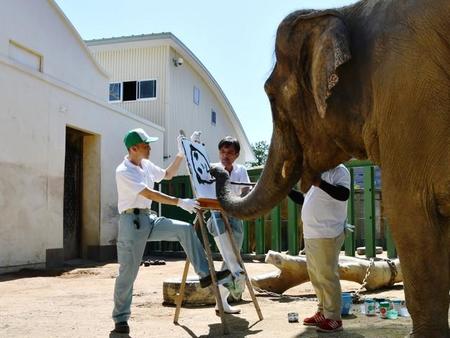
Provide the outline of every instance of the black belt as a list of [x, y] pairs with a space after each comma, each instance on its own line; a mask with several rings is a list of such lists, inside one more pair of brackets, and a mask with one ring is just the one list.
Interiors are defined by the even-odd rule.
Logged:
[[142, 213], [145, 214], [150, 214], [152, 210], [148, 208], [129, 208], [131, 209], [127, 209], [121, 213], [126, 214], [133, 214], [137, 215]]

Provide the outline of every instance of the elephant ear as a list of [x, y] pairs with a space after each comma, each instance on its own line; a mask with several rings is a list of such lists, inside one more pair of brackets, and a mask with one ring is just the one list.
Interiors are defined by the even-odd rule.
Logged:
[[334, 11], [319, 11], [303, 15], [297, 18], [297, 20], [318, 20], [318, 24], [314, 28], [316, 34], [313, 34], [312, 48], [310, 52], [311, 62], [310, 77], [312, 90], [317, 109], [321, 118], [325, 117], [327, 106], [326, 100], [331, 94], [332, 88], [336, 85], [339, 80], [336, 70], [341, 65], [350, 60], [351, 57], [350, 50], [349, 34], [346, 26], [338, 13]]

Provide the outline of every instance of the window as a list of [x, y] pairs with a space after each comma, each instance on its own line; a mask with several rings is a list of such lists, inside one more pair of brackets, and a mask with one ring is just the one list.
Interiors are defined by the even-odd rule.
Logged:
[[156, 98], [156, 80], [147, 80], [145, 81], [140, 81], [139, 84], [139, 99], [154, 98]]
[[213, 110], [211, 110], [211, 123], [214, 127], [216, 124], [216, 112]]
[[127, 82], [123, 82], [123, 101], [132, 101], [136, 100], [137, 96], [137, 81], [129, 81]]
[[117, 101], [121, 101], [121, 90], [122, 84], [120, 83], [110, 83], [109, 88], [109, 101], [112, 102]]
[[193, 92], [193, 102], [197, 105], [199, 105], [200, 99], [200, 89], [195, 86], [194, 85]]
[[[123, 101], [133, 101], [141, 99], [149, 99], [156, 98], [156, 80], [145, 80], [143, 81], [131, 81], [123, 82]], [[110, 94], [111, 92], [111, 85], [110, 87]], [[111, 93], [110, 96], [111, 98]]]

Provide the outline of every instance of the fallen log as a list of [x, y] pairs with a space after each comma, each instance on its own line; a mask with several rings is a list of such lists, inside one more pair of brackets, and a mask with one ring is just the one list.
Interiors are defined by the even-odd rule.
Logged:
[[[265, 262], [275, 265], [279, 270], [263, 274], [252, 278], [251, 281], [254, 287], [281, 294], [292, 287], [309, 281], [306, 263], [306, 256], [302, 255], [298, 256], [292, 256], [273, 251], [269, 251], [266, 256]], [[375, 260], [373, 265], [370, 269], [370, 273], [367, 279], [366, 290], [372, 290], [390, 286], [403, 280], [399, 260], [397, 259], [387, 261], [387, 260]], [[339, 256], [339, 273], [341, 279], [356, 282], [362, 284], [371, 261], [365, 259], [345, 256]]]

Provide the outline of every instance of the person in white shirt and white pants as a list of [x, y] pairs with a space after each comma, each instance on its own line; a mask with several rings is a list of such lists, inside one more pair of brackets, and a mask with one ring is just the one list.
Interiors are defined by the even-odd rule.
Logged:
[[[235, 299], [239, 300], [245, 287], [245, 278], [244, 271], [240, 265], [235, 255], [230, 241], [220, 212], [213, 212], [207, 223], [208, 230], [213, 235], [217, 246], [224, 260], [224, 264], [230, 271], [233, 278], [231, 282], [219, 285], [219, 289], [225, 313], [233, 314], [240, 313], [240, 309], [229, 305], [228, 298], [231, 290], [231, 294]], [[235, 138], [228, 136], [219, 141], [218, 147], [220, 162], [211, 164], [211, 166], [220, 166], [229, 172], [231, 182], [244, 183], [249, 183], [250, 181], [246, 168], [242, 165], [235, 163], [240, 153], [240, 146], [239, 141]], [[234, 240], [238, 249], [241, 249], [243, 242], [243, 225], [242, 220], [234, 217], [228, 217]], [[244, 196], [249, 192], [249, 187], [244, 185], [231, 185], [232, 192], [237, 196]]]

